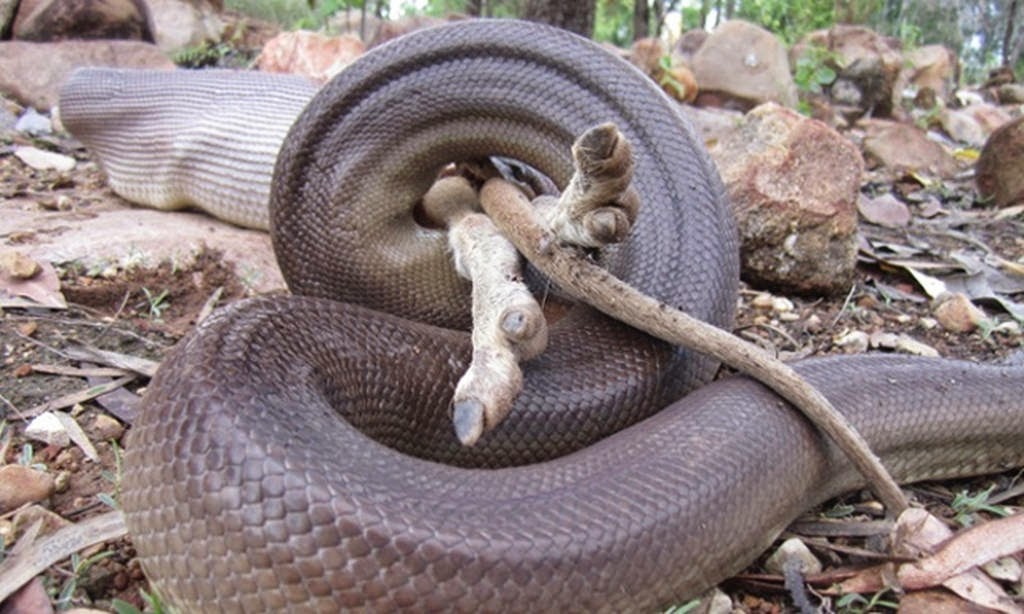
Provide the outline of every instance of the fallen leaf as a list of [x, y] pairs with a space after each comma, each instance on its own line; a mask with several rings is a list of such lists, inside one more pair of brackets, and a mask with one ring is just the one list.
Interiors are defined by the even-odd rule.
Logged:
[[40, 268], [39, 272], [29, 279], [21, 279], [0, 273], [0, 307], [29, 307], [33, 306], [57, 309], [67, 309], [66, 299], [60, 291], [60, 281], [56, 271], [51, 264], [44, 262], [39, 264]]
[[858, 210], [862, 218], [867, 222], [890, 228], [903, 228], [909, 225], [911, 218], [910, 210], [906, 205], [890, 193], [887, 193], [874, 198], [861, 197], [858, 201]]

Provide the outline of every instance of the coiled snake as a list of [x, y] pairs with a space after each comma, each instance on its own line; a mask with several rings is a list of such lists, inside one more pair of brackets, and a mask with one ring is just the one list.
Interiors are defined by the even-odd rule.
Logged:
[[[602, 255], [609, 270], [651, 295], [724, 328], [732, 322], [738, 272], [735, 230], [719, 180], [698, 139], [678, 111], [639, 73], [586, 40], [530, 23], [479, 21], [415, 33], [374, 50], [317, 93], [285, 138], [285, 132], [314, 90], [300, 81], [253, 74], [81, 72], [68, 84], [60, 101], [64, 123], [98, 155], [115, 188], [151, 205], [173, 206], [199, 201], [233, 221], [265, 226], [263, 198], [272, 193], [269, 223], [281, 267], [295, 296], [251, 299], [219, 312], [173, 351], [153, 380], [127, 447], [122, 503], [143, 568], [168, 600], [188, 611], [462, 610], [471, 611], [647, 610], [695, 595], [746, 566], [803, 509], [860, 484], [860, 478], [806, 421], [758, 384], [738, 376], [704, 386], [717, 369], [713, 361], [653, 340], [580, 305], [552, 325], [549, 351], [525, 365], [525, 386], [510, 417], [472, 449], [457, 445], [449, 419], [451, 391], [468, 362], [467, 285], [453, 273], [442, 232], [418, 225], [412, 208], [445, 163], [495, 154], [523, 160], [563, 185], [572, 170], [567, 152], [574, 137], [596, 123], [615, 122], [636, 151], [635, 185], [644, 202], [630, 241]], [[796, 367], [854, 423], [899, 480], [914, 480], [986, 472], [1024, 464], [1023, 370], [927, 359], [878, 356], [804, 361]], [[269, 169], [284, 139], [271, 186]]]

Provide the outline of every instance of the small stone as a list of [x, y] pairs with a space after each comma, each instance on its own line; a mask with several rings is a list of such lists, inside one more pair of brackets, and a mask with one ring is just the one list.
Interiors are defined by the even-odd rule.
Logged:
[[51, 412], [44, 412], [32, 420], [25, 429], [25, 436], [37, 441], [63, 448], [67, 447], [70, 443], [70, 438], [61, 420]]
[[118, 440], [124, 432], [124, 428], [118, 420], [106, 414], [98, 414], [94, 419], [91, 428], [97, 439], [104, 440]]
[[956, 293], [939, 298], [939, 303], [933, 308], [933, 315], [941, 326], [952, 333], [968, 333], [977, 329], [982, 322], [986, 321], [985, 313], [971, 302], [970, 298], [962, 293]]
[[48, 498], [54, 492], [54, 477], [44, 472], [20, 465], [8, 465], [0, 468], [0, 514], [13, 510], [27, 503], [39, 502]]
[[769, 572], [785, 576], [785, 568], [793, 564], [799, 564], [799, 568], [803, 574], [814, 574], [822, 572], [822, 564], [799, 538], [790, 538], [783, 542], [780, 546], [765, 562], [765, 567]]
[[927, 357], [939, 357], [939, 352], [932, 347], [922, 342], [916, 340], [906, 335], [900, 335], [895, 349], [900, 352]]
[[30, 279], [39, 273], [42, 267], [38, 262], [20, 252], [13, 250], [8, 250], [0, 253], [0, 274], [16, 279]]
[[797, 312], [789, 311], [791, 312], [780, 313], [777, 318], [782, 322], [794, 322], [799, 320], [801, 316]]
[[899, 342], [899, 335], [890, 332], [878, 331], [871, 334], [869, 340], [871, 348], [891, 350], [896, 348]]
[[761, 309], [772, 309], [775, 297], [767, 293], [759, 293], [751, 300], [751, 304], [754, 308]]
[[812, 314], [805, 320], [805, 329], [809, 332], [814, 333], [822, 331], [823, 324], [821, 318], [816, 314]]
[[701, 607], [697, 610], [707, 614], [731, 614], [734, 610], [732, 599], [720, 589], [716, 587], [700, 596]]
[[38, 170], [55, 170], [65, 172], [73, 170], [76, 165], [75, 159], [65, 155], [47, 151], [29, 146], [23, 146], [15, 149], [14, 155], [31, 168]]
[[932, 330], [936, 328], [939, 324], [937, 320], [933, 318], [929, 317], [921, 317], [918, 321], [918, 325], [925, 330]]
[[866, 352], [869, 347], [869, 335], [863, 331], [856, 330], [848, 332], [834, 340], [835, 345], [841, 348], [848, 354], [856, 354]]
[[52, 121], [47, 117], [38, 113], [34, 108], [28, 107], [17, 121], [14, 127], [19, 132], [33, 136], [52, 133]]
[[791, 300], [784, 297], [776, 297], [772, 299], [771, 308], [777, 313], [792, 312], [794, 309], [794, 305]]

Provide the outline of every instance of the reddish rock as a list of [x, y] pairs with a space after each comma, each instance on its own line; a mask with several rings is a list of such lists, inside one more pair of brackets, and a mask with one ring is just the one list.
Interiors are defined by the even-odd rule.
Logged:
[[693, 57], [692, 69], [700, 91], [697, 102], [700, 106], [730, 106], [745, 110], [764, 102], [775, 102], [793, 108], [797, 103], [797, 90], [791, 74], [784, 46], [772, 33], [742, 20], [730, 20], [718, 27], [700, 47]]
[[981, 152], [976, 165], [976, 182], [981, 198], [989, 199], [998, 207], [1005, 207], [1024, 201], [1024, 115], [1010, 122], [993, 132]]
[[174, 64], [154, 45], [137, 41], [67, 41], [51, 43], [36, 43], [21, 41], [0, 42], [0, 92], [10, 95], [22, 104], [41, 109], [48, 109], [57, 104], [59, 89], [74, 68], [85, 66], [106, 66], [130, 68], [174, 69]]
[[49, 42], [72, 39], [126, 39], [153, 42], [154, 38], [146, 4], [141, 0], [22, 0], [13, 26], [12, 35], [14, 39], [38, 42]]
[[883, 166], [895, 174], [914, 173], [918, 172], [943, 178], [949, 178], [956, 174], [958, 167], [952, 156], [938, 143], [929, 139], [926, 134], [915, 126], [896, 121], [877, 119], [866, 119], [858, 122], [857, 126], [865, 131], [863, 150], [870, 163]]
[[308, 31], [282, 32], [266, 44], [257, 60], [257, 66], [262, 70], [269, 72], [299, 74], [322, 83], [329, 80], [365, 52], [365, 44], [353, 35], [344, 35], [331, 37]]
[[852, 144], [826, 125], [775, 104], [766, 104], [752, 110], [731, 134], [724, 136], [710, 151], [720, 170], [738, 219], [744, 277], [753, 283], [779, 291], [806, 294], [828, 294], [848, 291], [856, 260], [857, 202], [863, 169], [862, 159]]

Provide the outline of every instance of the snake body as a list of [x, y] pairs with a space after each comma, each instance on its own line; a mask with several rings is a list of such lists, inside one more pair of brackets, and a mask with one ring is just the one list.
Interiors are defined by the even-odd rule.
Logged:
[[[532, 24], [481, 21], [461, 23], [404, 37], [369, 53], [315, 95], [285, 138], [278, 127], [299, 113], [305, 84], [252, 75], [80, 72], [64, 91], [60, 107], [65, 124], [96, 153], [110, 175], [167, 178], [148, 182], [169, 203], [206, 190], [260, 206], [256, 191], [268, 189], [274, 248], [294, 296], [245, 300], [213, 316], [171, 353], [152, 382], [128, 444], [122, 504], [143, 568], [168, 600], [189, 611], [453, 609], [463, 611], [645, 610], [690, 597], [748, 565], [800, 511], [861, 483], [837, 452], [794, 411], [756, 382], [737, 377], [702, 386], [716, 370], [714, 362], [649, 338], [581, 306], [552, 325], [549, 351], [525, 365], [525, 388], [509, 418], [472, 449], [457, 445], [447, 416], [454, 383], [468, 364], [467, 286], [450, 271], [442, 233], [417, 225], [412, 209], [442, 164], [496, 154], [523, 160], [563, 185], [571, 172], [567, 152], [574, 136], [597, 123], [614, 121], [635, 146], [637, 189], [644, 203], [630, 242], [603, 255], [603, 265], [641, 289], [722, 327], [732, 322], [738, 274], [735, 232], [721, 184], [699, 141], [675, 108], [637, 72], [592, 44], [566, 33]], [[1024, 369], [886, 356], [803, 361], [797, 368], [855, 423], [898, 480], [916, 480], [988, 472], [1024, 464]], [[231, 135], [180, 122], [208, 104], [231, 117]], [[182, 116], [165, 101], [168, 94], [192, 105]], [[272, 135], [253, 119], [277, 114]], [[261, 178], [251, 183], [232, 174], [233, 164]], [[131, 146], [136, 134], [149, 134], [153, 147]], [[281, 93], [242, 99], [254, 86]], [[271, 187], [264, 182], [282, 141]], [[146, 120], [132, 125], [130, 107]]]

